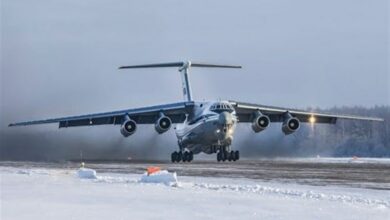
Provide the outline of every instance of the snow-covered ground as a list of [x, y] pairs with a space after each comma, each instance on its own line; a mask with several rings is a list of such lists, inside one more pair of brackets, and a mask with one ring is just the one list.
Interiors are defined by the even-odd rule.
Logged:
[[[306, 158], [289, 158], [288, 161], [294, 162], [314, 163], [328, 163], [326, 164], [333, 163], [353, 163], [374, 164], [390, 164], [390, 158], [369, 158], [365, 157], [359, 158], [361, 157], [324, 157], [316, 156], [318, 157]], [[286, 161], [286, 158], [277, 158], [274, 160], [279, 160]]]
[[159, 177], [154, 177], [152, 183], [146, 183], [145, 176], [136, 174], [97, 173], [95, 178], [86, 179], [75, 170], [67, 169], [19, 168], [2, 166], [0, 170], [1, 178], [1, 220], [16, 219], [184, 219], [324, 219], [390, 219], [390, 191], [329, 186], [311, 186], [244, 179], [222, 178], [190, 177], [177, 176], [178, 184], [157, 183]]

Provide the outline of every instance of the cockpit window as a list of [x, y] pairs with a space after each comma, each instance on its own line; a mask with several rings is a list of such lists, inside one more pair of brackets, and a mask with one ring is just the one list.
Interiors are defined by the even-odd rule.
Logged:
[[210, 108], [210, 111], [217, 112], [215, 113], [220, 113], [224, 111], [231, 112], [235, 111], [234, 110], [232, 106], [228, 104], [222, 103], [215, 103], [217, 104], [213, 104]]

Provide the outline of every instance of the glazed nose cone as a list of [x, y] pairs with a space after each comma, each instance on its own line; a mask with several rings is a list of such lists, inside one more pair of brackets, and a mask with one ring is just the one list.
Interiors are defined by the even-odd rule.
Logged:
[[231, 131], [233, 123], [233, 118], [231, 114], [227, 112], [223, 112], [221, 113], [220, 113], [218, 121], [219, 128], [217, 134], [217, 136], [218, 140], [223, 141], [226, 145], [230, 145], [232, 141], [232, 133]]
[[227, 112], [222, 112], [221, 114], [220, 112], [218, 123], [223, 126], [232, 124], [233, 123], [233, 119], [231, 114]]

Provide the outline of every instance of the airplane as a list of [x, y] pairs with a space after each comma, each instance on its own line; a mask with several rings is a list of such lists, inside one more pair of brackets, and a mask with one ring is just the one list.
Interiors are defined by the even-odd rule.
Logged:
[[240, 152], [232, 150], [233, 137], [237, 123], [250, 123], [254, 133], [258, 133], [268, 128], [271, 123], [277, 122], [282, 124], [281, 129], [285, 135], [289, 135], [297, 131], [302, 123], [318, 123], [335, 124], [338, 119], [349, 119], [375, 121], [385, 121], [381, 118], [311, 112], [302, 110], [233, 101], [193, 101], [189, 75], [190, 67], [211, 68], [241, 68], [241, 66], [199, 63], [188, 61], [178, 62], [125, 66], [118, 67], [121, 69], [177, 67], [181, 74], [182, 82], [182, 92], [185, 100], [180, 102], [109, 112], [68, 117], [22, 122], [9, 124], [9, 126], [21, 126], [51, 123], [58, 123], [60, 128], [83, 126], [108, 125], [120, 125], [120, 132], [125, 137], [129, 137], [136, 132], [138, 124], [153, 124], [157, 134], [163, 134], [171, 128], [172, 124], [176, 124], [175, 131], [179, 149], [171, 154], [171, 162], [191, 162], [196, 154], [202, 153], [211, 154], [217, 153], [217, 161], [237, 161], [240, 157]]

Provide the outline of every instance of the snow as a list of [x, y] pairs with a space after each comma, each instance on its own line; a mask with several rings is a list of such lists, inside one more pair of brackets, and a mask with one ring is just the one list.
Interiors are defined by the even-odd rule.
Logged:
[[340, 194], [326, 194], [309, 190], [302, 190], [282, 189], [278, 188], [259, 185], [226, 185], [206, 184], [197, 184], [193, 185], [196, 187], [219, 191], [220, 190], [242, 192], [258, 194], [272, 194], [286, 197], [308, 199], [321, 200], [336, 201], [346, 203], [359, 203], [369, 205], [377, 205], [380, 207], [390, 207], [390, 201], [387, 201], [375, 199], [369, 199], [362, 197], [356, 196], [352, 196]]
[[166, 170], [162, 170], [157, 172], [149, 175], [146, 173], [143, 174], [140, 180], [140, 182], [147, 183], [162, 183], [166, 185], [173, 186], [178, 186], [177, 175], [174, 171], [174, 173], [171, 173]]
[[21, 169], [16, 172], [19, 174], [32, 175], [36, 174], [47, 175], [50, 173], [44, 170], [34, 169], [35, 170], [27, 169]]
[[[289, 158], [289, 161], [303, 162], [310, 163], [354, 163], [375, 164], [389, 164], [390, 162], [390, 158], [377, 158], [357, 157], [337, 157], [339, 158], [331, 157], [324, 157], [316, 156], [318, 157], [310, 158]], [[281, 160], [287, 160], [284, 158], [278, 158]]]
[[[1, 183], [1, 219], [120, 219], [268, 219], [386, 219], [390, 219], [390, 191], [332, 186], [313, 186], [276, 182], [266, 182], [255, 180], [224, 178], [184, 177], [165, 171], [148, 177], [142, 174], [97, 173], [94, 179], [79, 178], [76, 174], [81, 170], [61, 169], [32, 169], [8, 167], [0, 167]], [[176, 188], [166, 182], [173, 183], [177, 183]]]
[[80, 168], [76, 173], [79, 178], [84, 179], [95, 179], [97, 178], [96, 173], [96, 171], [92, 169], [86, 168]]

